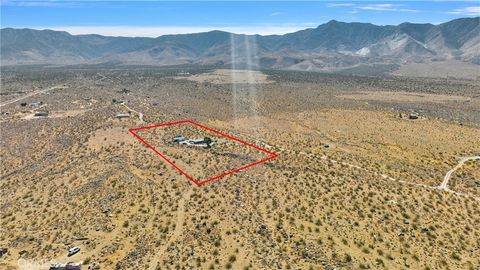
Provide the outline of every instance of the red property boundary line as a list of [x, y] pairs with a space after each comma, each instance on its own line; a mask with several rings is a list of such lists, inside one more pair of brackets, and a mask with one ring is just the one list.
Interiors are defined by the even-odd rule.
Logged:
[[[195, 184], [199, 186], [237, 172], [262, 163], [275, 158], [279, 156], [278, 154], [274, 153], [263, 148], [259, 147], [247, 142], [241, 140], [232, 136], [202, 125], [190, 120], [181, 120], [183, 121], [171, 122], [165, 123], [135, 128], [129, 129], [129, 132], [132, 134], [143, 143], [173, 167]], [[262, 152], [267, 153], [269, 157], [233, 170], [221, 173], [221, 174], [208, 179], [203, 181], [197, 181], [191, 176], [184, 171], [175, 164], [167, 157], [156, 149], [136, 133], [138, 131], [150, 129], [159, 127], [175, 125], [185, 123], [191, 124], [219, 135], [253, 148]]]

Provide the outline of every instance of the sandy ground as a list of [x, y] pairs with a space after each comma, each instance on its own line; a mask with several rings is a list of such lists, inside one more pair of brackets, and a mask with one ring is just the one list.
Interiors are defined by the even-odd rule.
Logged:
[[422, 93], [408, 92], [401, 92], [369, 91], [365, 91], [354, 94], [346, 95], [339, 95], [338, 97], [350, 99], [361, 100], [381, 101], [398, 102], [409, 102], [436, 103], [459, 102], [468, 102], [472, 100], [471, 98], [462, 96], [450, 95], [443, 95]]
[[[451, 101], [443, 95], [453, 88], [449, 83], [434, 96], [427, 94], [400, 95], [386, 91], [397, 86], [395, 82], [379, 94], [379, 101], [394, 99], [384, 107], [380, 101], [374, 106], [355, 98], [370, 94], [375, 82], [368, 78], [318, 76], [308, 73], [301, 82], [289, 81], [263, 85], [255, 99], [258, 115], [232, 114], [231, 85], [194, 84], [181, 80], [161, 79], [157, 73], [139, 73], [135, 70], [103, 72], [114, 80], [98, 80], [96, 73], [92, 80], [71, 80], [80, 84], [61, 91], [50, 91], [41, 96], [52, 112], [78, 111], [78, 104], [69, 103], [88, 95], [98, 101], [90, 107], [91, 111], [71, 117], [48, 118], [43, 121], [24, 121], [16, 115], [26, 109], [13, 103], [1, 108], [12, 113], [1, 115], [0, 246], [10, 249], [0, 261], [1, 269], [18, 269], [17, 260], [22, 258], [34, 261], [45, 259], [64, 262], [86, 260], [100, 264], [101, 269], [148, 269], [156, 264], [163, 269], [473, 269], [479, 264], [478, 245], [480, 210], [478, 187], [478, 161], [468, 161], [452, 174], [447, 186], [458, 194], [437, 189], [446, 173], [457, 165], [460, 158], [480, 154], [479, 128], [474, 123], [464, 124], [454, 121], [458, 113], [477, 114], [461, 101]], [[129, 128], [178, 120], [189, 119], [279, 153], [278, 158], [199, 187], [194, 185], [128, 132]], [[231, 158], [235, 163], [239, 154], [251, 154], [233, 144], [221, 143], [209, 150], [184, 148], [162, 143], [179, 134], [191, 137], [206, 136], [194, 131], [172, 130], [169, 134], [152, 133], [148, 135], [159, 142], [178, 163], [193, 164], [196, 171], [205, 172], [212, 166], [221, 169]], [[426, 105], [430, 99], [437, 99], [431, 106], [453, 115], [447, 119], [426, 113], [422, 121], [409, 121], [398, 116], [413, 106], [408, 99]], [[113, 119], [120, 106], [111, 103], [113, 98], [128, 100], [128, 107], [145, 114], [144, 123], [139, 123], [139, 116], [119, 120]], [[473, 98], [477, 89], [466, 83], [453, 89], [454, 95]], [[81, 252], [69, 258], [65, 255], [69, 245], [81, 246]], [[368, 85], [360, 90], [354, 88], [363, 82]], [[354, 98], [336, 98], [347, 93]], [[396, 110], [392, 104], [403, 105]], [[124, 94], [125, 87], [132, 91]], [[343, 83], [344, 88], [334, 88]]]
[[401, 65], [400, 69], [391, 74], [410, 77], [437, 77], [446, 78], [450, 77], [480, 80], [480, 65], [473, 64], [460, 61], [452, 60], [444, 62], [416, 63], [410, 63], [406, 65]]
[[42, 117], [36, 117], [34, 113], [29, 114], [23, 117], [23, 119], [28, 120], [38, 119], [51, 118], [59, 118], [74, 117], [82, 114], [90, 110], [86, 109], [81, 109], [79, 110], [57, 111], [49, 112], [49, 115], [46, 117], [40, 116]]
[[269, 80], [268, 76], [259, 71], [219, 69], [209, 73], [198, 74], [189, 76], [180, 76], [175, 78], [180, 79], [185, 79], [197, 82], [207, 82], [215, 84], [237, 83], [242, 84], [248, 83], [261, 84], [272, 83], [273, 81]]
[[106, 148], [110, 146], [114, 146], [120, 144], [130, 144], [136, 142], [136, 139], [129, 133], [127, 129], [120, 127], [113, 127], [107, 128], [97, 130], [89, 139], [87, 142], [88, 147], [99, 152], [102, 148]]

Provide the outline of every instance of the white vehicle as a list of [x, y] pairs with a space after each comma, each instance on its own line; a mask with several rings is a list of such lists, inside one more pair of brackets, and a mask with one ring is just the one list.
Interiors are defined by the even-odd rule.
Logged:
[[78, 247], [73, 247], [69, 249], [68, 252], [68, 257], [72, 256], [79, 252], [80, 250], [80, 248]]

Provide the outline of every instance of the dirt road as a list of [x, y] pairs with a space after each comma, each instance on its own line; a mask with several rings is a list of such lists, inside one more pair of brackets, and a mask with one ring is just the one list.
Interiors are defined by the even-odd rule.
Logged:
[[16, 102], [27, 98], [30, 97], [47, 92], [51, 90], [60, 89], [64, 89], [69, 87], [63, 86], [55, 86], [53, 87], [34, 91], [25, 95], [12, 100], [10, 100], [0, 103], [0, 107], [7, 106], [5, 105], [11, 104]]
[[151, 262], [149, 262], [149, 270], [155, 270], [160, 260], [163, 256], [165, 252], [170, 245], [177, 240], [177, 239], [182, 233], [183, 229], [183, 225], [185, 218], [185, 207], [189, 200], [193, 192], [193, 185], [184, 194], [178, 203], [177, 215], [175, 228], [173, 233], [170, 237], [169, 240], [160, 247], [155, 252], [155, 256]]
[[464, 163], [470, 160], [480, 160], [480, 156], [471, 156], [473, 157], [468, 157], [462, 158], [459, 162], [454, 168], [447, 172], [443, 180], [443, 181], [438, 188], [442, 190], [449, 191], [448, 184], [448, 182], [452, 174], [458, 169], [462, 167]]
[[143, 113], [137, 111], [132, 109], [125, 104], [123, 104], [127, 109], [128, 110], [137, 114], [138, 114], [139, 118], [139, 119], [142, 123], [144, 122], [143, 117], [144, 116]]

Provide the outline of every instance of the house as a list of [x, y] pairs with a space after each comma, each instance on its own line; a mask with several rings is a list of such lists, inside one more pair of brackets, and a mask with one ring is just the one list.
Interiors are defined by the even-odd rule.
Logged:
[[54, 263], [50, 266], [49, 270], [81, 270], [81, 263], [76, 263], [71, 262], [64, 264], [58, 263]]
[[34, 112], [34, 117], [48, 117], [48, 112], [44, 111], [38, 111]]
[[179, 142], [180, 145], [193, 146], [200, 147], [209, 148], [215, 143], [208, 137], [206, 137], [202, 139], [196, 139], [184, 140]]
[[124, 118], [129, 118], [130, 116], [130, 114], [128, 113], [117, 113], [115, 116], [115, 118], [121, 119]]

